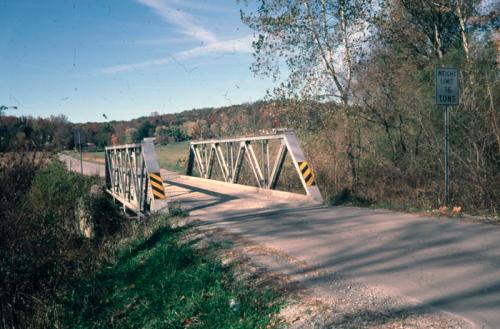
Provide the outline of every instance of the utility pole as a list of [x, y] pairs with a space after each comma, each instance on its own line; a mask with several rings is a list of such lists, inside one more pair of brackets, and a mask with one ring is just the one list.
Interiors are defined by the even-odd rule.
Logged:
[[79, 129], [78, 134], [78, 140], [80, 156], [80, 165], [81, 173], [83, 176], [83, 164], [82, 153], [81, 136], [81, 132]]

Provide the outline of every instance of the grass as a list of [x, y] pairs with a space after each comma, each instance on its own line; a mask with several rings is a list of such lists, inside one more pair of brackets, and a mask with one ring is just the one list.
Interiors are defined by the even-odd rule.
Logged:
[[[83, 161], [92, 162], [90, 163], [104, 164], [105, 162], [105, 158], [103, 150], [98, 152], [82, 152], [82, 157]], [[77, 151], [72, 150], [69, 153], [70, 156], [76, 159], [80, 159], [80, 153]]]
[[257, 291], [233, 278], [231, 267], [223, 266], [211, 251], [201, 253], [188, 244], [179, 242], [183, 234], [183, 229], [171, 228], [163, 217], [156, 219], [156, 228], [146, 237], [137, 239], [120, 249], [113, 262], [104, 266], [91, 278], [78, 282], [65, 297], [64, 318], [63, 327], [78, 328], [242, 328], [267, 328], [280, 306], [279, 296], [273, 291]]
[[[185, 166], [184, 164], [188, 155], [188, 149], [189, 141], [182, 141], [184, 142], [171, 143], [164, 145], [156, 145], [156, 152], [158, 159], [161, 168], [181, 173], [185, 173]], [[100, 164], [104, 164], [104, 152], [83, 152], [82, 157], [84, 161]], [[78, 160], [80, 156], [78, 151], [70, 151], [69, 155]]]
[[164, 145], [159, 145], [156, 147], [156, 151], [160, 166], [162, 168], [181, 173], [185, 173], [185, 168], [184, 161], [186, 161], [188, 155], [189, 145], [189, 141], [182, 141], [184, 142], [171, 143]]

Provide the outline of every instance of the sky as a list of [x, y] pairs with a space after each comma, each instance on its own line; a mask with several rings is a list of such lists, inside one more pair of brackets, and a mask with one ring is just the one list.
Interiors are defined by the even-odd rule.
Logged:
[[249, 68], [253, 60], [251, 43], [255, 35], [240, 20], [240, 4], [232, 0], [0, 0], [0, 105], [17, 106], [17, 110], [7, 110], [6, 114], [17, 115], [46, 116], [64, 114], [71, 122], [106, 121], [103, 114], [110, 120], [125, 120], [147, 115], [152, 112], [173, 113], [196, 108], [231, 105], [263, 99], [267, 89], [272, 88], [272, 80], [254, 76]]

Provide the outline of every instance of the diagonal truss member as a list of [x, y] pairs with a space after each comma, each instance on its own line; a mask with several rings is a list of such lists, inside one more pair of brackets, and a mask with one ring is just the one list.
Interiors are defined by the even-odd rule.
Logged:
[[[296, 135], [291, 130], [283, 133], [268, 135], [190, 142], [187, 175], [192, 175], [195, 163], [201, 178], [211, 179], [215, 163], [219, 167], [225, 182], [232, 183], [238, 183], [242, 166], [245, 161], [249, 164], [258, 188], [272, 189], [276, 188], [287, 154], [289, 154], [307, 195], [318, 201], [323, 202], [322, 196], [316, 183], [312, 167], [306, 160]], [[276, 157], [271, 159], [269, 144], [272, 140], [278, 141], [279, 145]], [[254, 149], [255, 145], [260, 146], [262, 154], [261, 160], [259, 160]]]
[[159, 211], [167, 206], [166, 196], [155, 151], [153, 140], [145, 140], [141, 143], [130, 144], [113, 146], [105, 148], [106, 165], [106, 180], [107, 192], [112, 195], [114, 199], [122, 203], [124, 210], [128, 209], [134, 212], [140, 216], [152, 211]]

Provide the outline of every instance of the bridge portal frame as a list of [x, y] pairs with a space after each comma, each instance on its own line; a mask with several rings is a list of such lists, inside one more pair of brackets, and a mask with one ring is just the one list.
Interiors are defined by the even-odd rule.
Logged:
[[135, 213], [140, 217], [144, 216], [151, 212], [156, 212], [164, 209], [168, 209], [168, 204], [160, 172], [159, 164], [157, 159], [153, 140], [146, 139], [140, 143], [129, 144], [110, 146], [105, 148], [105, 168], [107, 192], [116, 200], [122, 204], [124, 210], [128, 209]]
[[[195, 163], [201, 178], [211, 179], [214, 166], [216, 161], [226, 183], [238, 183], [241, 169], [245, 158], [250, 166], [258, 188], [275, 190], [287, 155], [289, 154], [306, 194], [318, 202], [323, 202], [323, 198], [317, 185], [312, 167], [306, 160], [297, 138], [293, 131], [285, 131], [285, 132], [255, 136], [248, 136], [232, 138], [214, 139], [190, 142], [186, 175], [193, 176]], [[279, 148], [275, 158], [271, 161], [269, 146], [271, 140], [279, 140]], [[256, 142], [261, 142], [263, 159], [259, 162], [254, 149]]]

